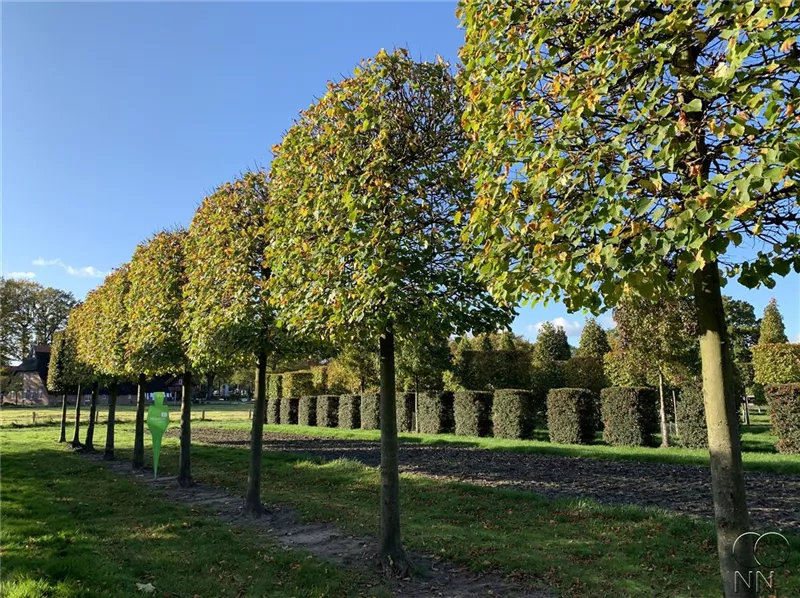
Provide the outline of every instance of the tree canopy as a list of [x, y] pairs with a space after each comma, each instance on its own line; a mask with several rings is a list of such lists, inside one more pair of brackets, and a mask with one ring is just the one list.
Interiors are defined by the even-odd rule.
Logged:
[[788, 339], [785, 331], [785, 327], [782, 315], [779, 310], [775, 299], [771, 299], [764, 311], [761, 321], [758, 344], [770, 344], [787, 343]]
[[569, 359], [571, 355], [571, 351], [565, 330], [562, 326], [556, 327], [552, 322], [543, 322], [539, 330], [533, 352], [534, 360], [541, 362], [552, 361], [560, 361]]
[[733, 353], [734, 360], [738, 362], [751, 362], [751, 347], [758, 343], [760, 321], [756, 318], [753, 305], [743, 300], [737, 300], [727, 296], [723, 296], [723, 302]]
[[184, 254], [185, 229], [159, 232], [136, 248], [128, 270], [129, 289], [125, 301], [128, 323], [127, 348], [130, 370], [148, 375], [183, 372], [188, 366], [180, 324], [183, 312], [183, 288], [185, 283]]
[[275, 310], [270, 306], [266, 284], [271, 272], [265, 254], [269, 240], [266, 225], [266, 212], [268, 205], [267, 178], [264, 172], [247, 172], [241, 178], [221, 186], [204, 200], [195, 214], [185, 240], [185, 258], [184, 317], [181, 327], [188, 357], [201, 371], [212, 371], [243, 363], [252, 363], [255, 355], [276, 345]]
[[636, 298], [621, 302], [613, 313], [618, 339], [617, 349], [630, 354], [631, 361], [637, 364], [637, 368], [647, 373], [649, 384], [657, 384], [659, 373], [676, 384], [686, 383], [698, 369], [697, 324], [696, 311], [690, 299], [651, 301]]
[[509, 312], [497, 305], [466, 267], [475, 253], [459, 240], [459, 221], [470, 203], [470, 182], [458, 169], [467, 141], [458, 122], [464, 105], [446, 63], [416, 63], [402, 50], [389, 54], [383, 51], [357, 68], [352, 77], [330, 85], [326, 94], [304, 112], [273, 151], [270, 222], [276, 236], [271, 250], [275, 299], [291, 325], [332, 337], [372, 336], [391, 325], [400, 337], [427, 331], [446, 334], [491, 326], [509, 320]]
[[595, 318], [588, 318], [584, 326], [576, 353], [576, 356], [583, 357], [594, 357], [602, 359], [604, 355], [611, 350], [606, 331], [600, 326]]
[[[800, 121], [794, 116], [800, 97], [796, 92], [800, 72], [796, 40], [800, 7], [796, 3], [676, 2], [657, 5], [651, 2], [598, 3], [591, 0], [510, 4], [482, 1], [460, 4], [467, 39], [461, 53], [465, 66], [461, 84], [469, 100], [463, 120], [472, 140], [464, 167], [475, 176], [476, 196], [468, 230], [483, 249], [478, 262], [495, 293], [502, 298], [562, 299], [568, 307], [599, 309], [633, 293], [649, 297], [690, 295], [693, 272], [719, 260], [727, 277], [738, 276], [743, 285], [773, 284], [772, 276], [800, 270], [797, 187], [800, 176]], [[727, 250], [744, 245], [759, 247], [758, 253]]]
[[77, 303], [72, 293], [49, 287], [45, 287], [35, 281], [13, 279], [0, 277], [0, 365], [23, 359], [28, 356], [34, 343], [39, 344], [51, 344], [55, 332], [65, 327], [70, 311]]

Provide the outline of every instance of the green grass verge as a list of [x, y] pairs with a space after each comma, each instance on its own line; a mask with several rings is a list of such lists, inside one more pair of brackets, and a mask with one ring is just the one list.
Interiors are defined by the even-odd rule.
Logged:
[[[562, 445], [549, 442], [547, 430], [535, 430], [533, 440], [512, 440], [456, 436], [451, 434], [431, 435], [403, 433], [399, 435], [401, 442], [414, 442], [426, 444], [445, 444], [478, 448], [614, 460], [669, 463], [708, 466], [709, 460], [708, 450], [702, 449], [639, 447], [618, 447], [606, 445], [599, 440], [590, 445]], [[778, 454], [775, 449], [776, 438], [772, 433], [768, 415], [755, 413], [751, 417], [751, 425], [742, 427], [743, 465], [746, 470], [779, 473], [800, 474], [800, 455]], [[227, 404], [193, 405], [193, 421], [197, 427], [207, 426], [250, 429], [249, 411], [252, 404]], [[59, 425], [61, 412], [57, 407], [26, 408], [5, 408], [0, 411], [0, 424], [24, 427], [31, 427], [32, 413], [36, 411], [38, 424], [45, 427]], [[271, 425], [264, 428], [270, 431], [361, 440], [379, 440], [379, 430], [348, 430], [290, 425]], [[134, 421], [135, 411], [133, 406], [123, 406], [118, 409], [117, 420], [128, 423]], [[100, 422], [106, 418], [106, 406], [99, 406]], [[71, 409], [68, 418], [70, 425], [74, 421]], [[179, 406], [172, 406], [176, 419]], [[205, 409], [205, 422], [202, 414]]]
[[228, 526], [212, 517], [160, 499], [157, 490], [137, 485], [130, 479], [117, 477], [99, 464], [88, 461], [55, 444], [52, 430], [2, 430], [2, 529], [0, 533], [2, 576], [0, 595], [10, 598], [145, 596], [137, 590], [136, 583], [152, 583], [156, 589], [152, 596], [269, 596], [273, 597], [352, 596], [365, 583], [357, 574], [308, 557], [305, 552], [284, 550], [246, 529]]
[[[619, 447], [602, 444], [580, 445], [569, 445], [555, 444], [545, 440], [513, 440], [456, 436], [451, 434], [431, 435], [400, 433], [400, 442], [461, 446], [495, 450], [513, 451], [623, 461], [656, 462], [664, 463], [708, 466], [709, 455], [706, 449], [689, 449], [678, 447], [663, 448], [649, 447]], [[756, 431], [743, 433], [743, 443], [757, 449], [758, 442], [762, 445], [761, 450], [743, 451], [743, 465], [746, 470], [793, 474], [800, 474], [800, 455], [792, 455], [770, 452], [763, 447], [769, 442], [759, 439], [765, 434], [763, 425], [756, 427]], [[264, 430], [303, 435], [377, 441], [380, 437], [379, 430], [348, 430], [290, 425], [267, 425]], [[197, 423], [198, 427], [217, 427], [249, 429], [249, 422], [223, 421]], [[540, 430], [536, 432], [540, 437], [544, 432]]]
[[[591, 501], [545, 500], [529, 493], [437, 481], [404, 474], [401, 485], [404, 542], [408, 547], [460, 563], [474, 570], [495, 570], [563, 596], [708, 596], [720, 594], [714, 528], [710, 522], [650, 509], [604, 506]], [[379, 480], [378, 471], [349, 461], [322, 462], [302, 456], [267, 452], [264, 456], [264, 502], [291, 504], [308, 520], [331, 521], [350, 533], [375, 536], [378, 528]], [[198, 445], [193, 448], [194, 477], [242, 495], [246, 485], [248, 454], [246, 448]], [[774, 578], [778, 595], [800, 595], [800, 537], [789, 536], [793, 551], [789, 562]], [[177, 471], [178, 442], [166, 438], [160, 467], [165, 473]], [[53, 430], [6, 431], [6, 434], [28, 434], [29, 442], [53, 445]], [[122, 425], [118, 441], [121, 456], [128, 457], [132, 443], [131, 426]]]

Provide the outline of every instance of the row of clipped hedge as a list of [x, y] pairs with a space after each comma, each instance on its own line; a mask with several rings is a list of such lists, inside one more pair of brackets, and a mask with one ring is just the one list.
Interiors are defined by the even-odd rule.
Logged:
[[[397, 393], [397, 429], [402, 432], [415, 431], [415, 414], [419, 414], [419, 432], [426, 434], [454, 433], [465, 436], [492, 436], [508, 439], [529, 439], [536, 427], [546, 424], [550, 431], [551, 441], [562, 443], [590, 443], [602, 421], [605, 439], [609, 444], [626, 445], [648, 445], [656, 428], [656, 397], [652, 388], [609, 388], [602, 391], [600, 398], [589, 389], [552, 389], [545, 398], [528, 390], [502, 389], [493, 392], [477, 391], [441, 392]], [[332, 395], [268, 398], [267, 423], [295, 424], [348, 429], [380, 429], [380, 396], [377, 392], [360, 395]]]
[[[397, 425], [400, 432], [414, 432], [415, 414], [419, 413], [419, 432], [426, 434], [454, 433], [458, 435], [515, 439], [530, 438], [535, 428], [546, 424], [552, 442], [564, 444], [586, 444], [592, 442], [597, 431], [602, 429], [605, 443], [620, 446], [648, 446], [653, 444], [653, 436], [658, 430], [658, 397], [655, 388], [610, 387], [598, 393], [583, 388], [560, 388], [550, 390], [545, 397], [527, 390], [503, 389], [493, 391], [421, 392], [418, 397], [411, 393], [397, 393]], [[380, 397], [377, 392], [360, 395], [330, 395], [270, 398], [267, 407], [267, 422], [350, 429], [380, 429]], [[766, 392], [773, 428], [778, 438], [777, 449], [785, 453], [800, 453], [800, 383], [768, 386]], [[698, 387], [688, 386], [682, 389], [677, 413], [678, 435], [682, 445], [691, 448], [707, 447], [707, 437], [702, 393]]]

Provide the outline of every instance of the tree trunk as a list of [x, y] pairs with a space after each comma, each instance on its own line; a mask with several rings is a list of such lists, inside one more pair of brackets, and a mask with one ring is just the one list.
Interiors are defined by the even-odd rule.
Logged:
[[60, 436], [59, 443], [66, 443], [66, 433], [67, 411], [67, 394], [65, 391], [62, 397], [62, 410], [61, 415]]
[[[704, 400], [709, 446], [713, 498], [717, 531], [717, 545], [725, 598], [755, 597], [755, 581], [750, 589], [741, 580], [749, 580], [750, 570], [738, 563], [749, 563], [752, 559], [752, 536], [745, 536], [737, 544], [736, 539], [750, 530], [744, 483], [732, 365], [721, 295], [718, 265], [712, 261], [694, 274], [694, 288], [698, 319]], [[733, 550], [735, 543], [737, 548], [737, 556]]]
[[662, 441], [661, 442], [661, 447], [670, 447], [669, 429], [666, 411], [666, 405], [664, 395], [664, 382], [663, 375], [659, 370], [659, 383], [660, 409], [660, 425]]
[[137, 398], [134, 445], [132, 464], [134, 469], [141, 469], [144, 465], [144, 431], [146, 375], [140, 374], [138, 379]]
[[749, 406], [747, 398], [745, 395], [744, 400], [744, 413], [745, 423], [746, 425], [750, 425], [750, 421]]
[[76, 392], [75, 424], [73, 436], [71, 443], [72, 446], [76, 448], [81, 446], [79, 438], [80, 422], [81, 400], [81, 384], [78, 384]]
[[267, 357], [265, 351], [261, 351], [258, 356], [256, 376], [256, 400], [251, 427], [250, 464], [248, 478], [248, 485], [244, 509], [245, 513], [254, 516], [260, 516], [263, 511], [261, 500], [261, 480], [262, 460], [263, 430], [266, 407], [266, 371]]
[[399, 490], [398, 445], [396, 416], [395, 357], [394, 336], [392, 331], [388, 326], [381, 336], [379, 352], [380, 362], [380, 409], [381, 455], [380, 469], [381, 481], [381, 498], [380, 529], [378, 555], [384, 568], [404, 578], [410, 574], [410, 567], [401, 542]]
[[418, 404], [419, 388], [418, 378], [419, 377], [415, 376], [415, 385], [414, 412], [414, 416], [415, 432], [418, 433], [420, 432], [419, 419], [419, 402]]
[[116, 380], [113, 380], [110, 386], [109, 393], [106, 442], [103, 459], [108, 460], [113, 460], [115, 447], [115, 428], [116, 406], [118, 395], [118, 384]]
[[98, 390], [98, 383], [96, 380], [92, 386], [91, 402], [90, 407], [90, 413], [84, 449], [88, 451], [94, 451], [93, 439], [97, 412]]
[[181, 487], [188, 487], [192, 485], [191, 468], [191, 409], [192, 377], [191, 372], [185, 371], [183, 377], [181, 412], [180, 451], [180, 464], [179, 469], [178, 482]]
[[675, 389], [672, 389], [672, 398], [674, 415], [675, 425], [675, 431], [676, 435], [680, 436], [678, 419], [677, 412], [677, 402]]
[[215, 376], [212, 372], [207, 375], [207, 383], [206, 398], [207, 402], [212, 401], [213, 397], [213, 383]]

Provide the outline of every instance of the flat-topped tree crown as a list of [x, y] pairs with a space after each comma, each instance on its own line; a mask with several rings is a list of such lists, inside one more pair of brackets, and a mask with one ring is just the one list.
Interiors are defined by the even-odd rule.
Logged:
[[383, 51], [357, 68], [352, 77], [329, 85], [327, 93], [303, 113], [274, 150], [270, 189], [272, 203], [270, 222], [276, 240], [271, 247], [273, 298], [292, 326], [347, 340], [361, 333], [373, 338], [390, 325], [400, 337], [434, 332], [447, 334], [472, 329], [492, 329], [508, 320], [508, 311], [497, 305], [466, 266], [475, 254], [459, 240], [459, 222], [467, 211], [471, 196], [471, 182], [460, 171], [459, 162], [468, 144], [459, 122], [463, 104], [447, 63], [415, 62], [402, 50], [389, 54]]
[[128, 322], [127, 354], [130, 370], [144, 373], [149, 376], [183, 372], [188, 366], [183, 335], [180, 324], [183, 313], [183, 288], [186, 280], [184, 260], [184, 245], [187, 234], [185, 230], [179, 229], [159, 232], [136, 248], [128, 269], [129, 287], [125, 303]]
[[[74, 336], [74, 325], [73, 329], [57, 331], [53, 335], [50, 362], [48, 373], [47, 388], [56, 393], [66, 394], [78, 384], [88, 380], [90, 376], [88, 369], [82, 369], [77, 360], [76, 348]], [[78, 308], [73, 308], [72, 313]]]
[[183, 335], [187, 354], [193, 364], [206, 372], [248, 361], [261, 351], [268, 352], [281, 341], [274, 327], [275, 313], [268, 301], [267, 281], [270, 275], [270, 267], [264, 254], [270, 241], [266, 222], [266, 211], [268, 207], [267, 176], [262, 172], [247, 172], [241, 178], [221, 186], [203, 201], [194, 216], [185, 241], [185, 271]]
[[128, 264], [124, 264], [107, 275], [102, 285], [89, 292], [84, 303], [87, 314], [79, 338], [79, 354], [93, 369], [96, 375], [109, 380], [129, 377], [132, 373], [127, 358], [127, 345], [128, 321], [125, 304], [128, 287]]
[[72, 309], [64, 334], [64, 345], [62, 349], [66, 358], [64, 362], [64, 376], [69, 386], [74, 387], [91, 381], [96, 376], [93, 365], [91, 348], [93, 344], [92, 333], [96, 322], [92, 297], [95, 291], [90, 291], [83, 303], [79, 304]]

